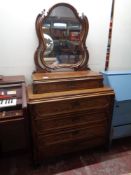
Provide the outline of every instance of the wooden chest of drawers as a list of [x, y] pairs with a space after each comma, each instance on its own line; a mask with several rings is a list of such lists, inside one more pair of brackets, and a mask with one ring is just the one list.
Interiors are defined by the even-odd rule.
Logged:
[[33, 94], [32, 86], [28, 86], [28, 101], [31, 119], [31, 123], [33, 139], [33, 153], [35, 162], [39, 162], [41, 159], [64, 154], [65, 153], [73, 152], [101, 145], [108, 145], [109, 143], [110, 128], [111, 124], [113, 103], [114, 99], [114, 95], [113, 91], [109, 88], [101, 87], [103, 88], [98, 88], [78, 90], [60, 92], [39, 94]]
[[[66, 3], [58, 3], [51, 8], [46, 16], [43, 14], [38, 14], [36, 21], [36, 31], [38, 36], [39, 44], [36, 50], [34, 57], [36, 67], [36, 71], [32, 75], [32, 87], [28, 87], [28, 103], [30, 114], [31, 124], [31, 128], [33, 139], [33, 150], [34, 160], [38, 162], [43, 159], [81, 150], [100, 145], [108, 145], [111, 125], [112, 112], [114, 97], [114, 93], [112, 89], [103, 86], [103, 76], [99, 73], [91, 71], [88, 66], [89, 54], [85, 43], [89, 28], [89, 23], [87, 17], [83, 15], [80, 17], [74, 7]], [[66, 12], [62, 17], [58, 7], [65, 9], [69, 13], [67, 16]], [[57, 18], [52, 18], [54, 16]], [[69, 37], [73, 35], [74, 37]]]

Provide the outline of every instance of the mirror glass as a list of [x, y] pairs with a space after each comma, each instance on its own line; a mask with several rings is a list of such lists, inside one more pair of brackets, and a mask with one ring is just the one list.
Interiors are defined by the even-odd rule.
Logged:
[[52, 67], [59, 65], [68, 64], [77, 64], [82, 58], [82, 50], [80, 41], [80, 37], [82, 28], [81, 24], [78, 18], [76, 17], [71, 8], [62, 5], [54, 8], [53, 9], [49, 15], [43, 20], [42, 27], [43, 35], [46, 48], [45, 47], [44, 58], [44, 62], [45, 62], [47, 66]]

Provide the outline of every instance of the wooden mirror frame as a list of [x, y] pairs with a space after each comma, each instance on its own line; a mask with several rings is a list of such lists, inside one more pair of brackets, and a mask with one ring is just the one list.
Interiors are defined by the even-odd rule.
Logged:
[[[89, 25], [87, 17], [83, 15], [80, 18], [77, 11], [72, 5], [65, 3], [58, 3], [51, 7], [47, 13], [47, 15], [45, 15], [45, 9], [40, 15], [39, 13], [36, 19], [36, 25], [35, 23], [36, 28], [36, 31], [38, 38], [39, 43], [37, 48], [35, 52], [34, 59], [36, 67], [36, 72], [47, 72], [58, 71], [64, 68], [69, 69], [76, 71], [81, 70], [88, 70], [88, 64], [89, 54], [86, 45], [86, 38], [88, 33], [89, 27]], [[75, 64], [59, 64], [53, 67], [48, 66], [44, 60], [44, 54], [46, 47], [45, 42], [45, 38], [44, 40], [43, 34], [42, 27], [44, 20], [48, 18], [53, 10], [59, 6], [63, 6], [67, 7], [72, 10], [72, 11], [77, 19], [79, 20], [82, 27], [80, 34], [80, 43], [82, 50], [82, 59]]]

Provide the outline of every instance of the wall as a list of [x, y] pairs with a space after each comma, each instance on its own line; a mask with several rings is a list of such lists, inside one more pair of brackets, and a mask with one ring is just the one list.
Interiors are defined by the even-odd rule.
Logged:
[[[37, 14], [41, 12], [43, 8], [47, 10], [50, 7], [56, 3], [61, 2], [61, 0], [53, 0], [47, 1], [39, 0], [24, 0], [20, 1], [16, 0], [5, 0], [1, 2], [0, 11], [0, 74], [6, 75], [10, 75], [21, 74], [25, 75], [27, 80], [30, 81], [31, 79], [31, 75], [34, 69], [35, 69], [33, 55], [34, 57], [34, 52], [38, 44], [35, 29], [35, 21]], [[108, 34], [108, 30], [110, 17], [111, 4], [111, 0], [86, 0], [86, 6], [85, 1], [69, 0], [65, 0], [65, 2], [72, 4], [78, 11], [80, 15], [83, 13], [88, 17], [90, 25], [89, 32], [87, 39], [87, 43], [88, 49], [90, 54], [89, 65], [92, 70], [99, 71], [104, 69], [106, 50]]]
[[131, 70], [131, 0], [116, 0], [115, 4], [114, 19], [113, 31], [112, 40], [111, 52], [110, 59], [109, 70]]

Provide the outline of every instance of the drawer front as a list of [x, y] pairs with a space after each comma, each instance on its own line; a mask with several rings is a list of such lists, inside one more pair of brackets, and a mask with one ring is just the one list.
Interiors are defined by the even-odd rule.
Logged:
[[131, 101], [125, 101], [121, 102], [116, 102], [114, 106], [113, 119], [112, 123], [114, 127], [115, 126], [122, 125], [131, 123]]
[[107, 122], [98, 122], [92, 126], [86, 126], [82, 128], [67, 129], [59, 130], [58, 132], [50, 134], [44, 134], [38, 135], [38, 139], [39, 145], [44, 145], [48, 146], [49, 145], [62, 143], [69, 142], [84, 138], [90, 139], [99, 137], [103, 136], [101, 137], [106, 137], [107, 133]]
[[40, 145], [38, 146], [39, 154], [39, 158], [42, 159], [47, 157], [47, 158], [49, 157], [61, 155], [67, 153], [69, 153], [77, 151], [86, 149], [91, 148], [102, 145], [105, 145], [106, 144], [105, 140], [106, 139], [102, 137], [98, 137], [94, 139], [83, 139], [71, 142], [56, 144], [51, 145], [47, 146]]
[[125, 125], [114, 127], [113, 128], [113, 132], [112, 139], [118, 139], [119, 138], [131, 136], [131, 124], [127, 124], [129, 125]]
[[102, 79], [103, 78], [99, 78], [97, 79], [90, 79], [70, 81], [63, 81], [55, 82], [51, 83], [53, 82], [46, 83], [38, 82], [33, 84], [33, 93], [39, 94], [40, 93], [56, 92], [70, 90], [84, 89], [89, 88], [87, 89], [92, 88], [98, 88], [103, 86]]
[[42, 119], [36, 119], [34, 122], [34, 124], [36, 128], [39, 133], [42, 132], [46, 132], [44, 133], [51, 132], [56, 132], [54, 131], [58, 129], [72, 127], [77, 125], [78, 128], [80, 124], [81, 125], [94, 125], [94, 123], [102, 121], [100, 122], [102, 122], [108, 119], [108, 113], [101, 110], [98, 110], [94, 112], [96, 113], [89, 113], [88, 111], [84, 111], [76, 113], [63, 114], [57, 115], [54, 117], [52, 119], [51, 115], [50, 118], [46, 119], [40, 118]]
[[43, 116], [46, 118], [46, 116], [50, 115], [55, 116], [57, 114], [71, 112], [75, 111], [90, 110], [94, 109], [95, 110], [101, 108], [103, 108], [109, 106], [109, 101], [107, 97], [105, 96], [98, 96], [100, 97], [95, 97], [75, 99], [64, 100], [48, 102], [43, 102], [35, 104], [32, 104], [31, 115], [35, 118], [39, 118]]

